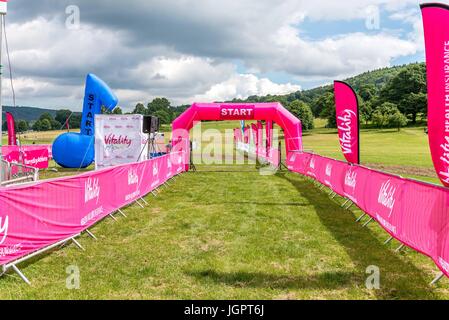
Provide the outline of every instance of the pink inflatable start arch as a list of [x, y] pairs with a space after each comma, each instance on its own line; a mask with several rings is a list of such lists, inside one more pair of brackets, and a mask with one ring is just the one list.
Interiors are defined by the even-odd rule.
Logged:
[[185, 160], [186, 169], [188, 171], [190, 154], [190, 141], [189, 132], [196, 122], [204, 120], [213, 120], [217, 121], [224, 120], [259, 120], [272, 121], [276, 123], [283, 129], [286, 149], [287, 154], [292, 151], [302, 151], [302, 133], [300, 120], [292, 114], [279, 103], [195, 103], [177, 118], [172, 122], [172, 139], [173, 147], [178, 151], [185, 151]]

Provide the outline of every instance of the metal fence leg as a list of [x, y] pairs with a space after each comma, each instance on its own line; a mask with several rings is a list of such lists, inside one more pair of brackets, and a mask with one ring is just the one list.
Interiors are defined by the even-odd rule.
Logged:
[[29, 285], [31, 285], [31, 283], [23, 273], [17, 268], [15, 264], [14, 264], [10, 266], [12, 267], [12, 269], [18, 274], [23, 281]]
[[362, 226], [362, 227], [366, 227], [369, 223], [373, 221], [373, 219], [371, 216], [370, 219], [365, 222]]
[[139, 199], [141, 200], [147, 205], [149, 205], [149, 203], [142, 197]]
[[444, 275], [444, 273], [442, 272], [436, 276], [432, 281], [430, 284], [430, 285], [434, 285], [440, 281]]
[[127, 217], [120, 208], [119, 210], [118, 208], [118, 211], [122, 216], [126, 218]]
[[91, 232], [87, 229], [85, 230], [87, 234], [95, 240], [98, 240], [96, 236]]
[[402, 248], [406, 247], [404, 246], [406, 245], [402, 244], [394, 251], [396, 252], [400, 252]]
[[136, 203], [142, 208], [144, 208], [144, 206], [137, 200], [135, 200], [135, 204]]
[[352, 204], [354, 204], [351, 200], [350, 203], [346, 206], [347, 207], [343, 209], [348, 210], [354, 205]]
[[356, 222], [360, 222], [363, 218], [364, 217], [368, 214], [364, 213], [360, 216], [360, 217], [356, 219]]
[[84, 247], [74, 238], [70, 239], [74, 242], [77, 247], [84, 251], [85, 251]]
[[391, 242], [391, 241], [395, 238], [391, 236], [384, 242], [384, 246], [385, 245]]
[[119, 221], [111, 214], [108, 215], [115, 221]]
[[154, 190], [150, 192], [152, 193], [151, 194], [155, 197], [157, 197], [157, 195]]
[[340, 206], [343, 207], [351, 200], [348, 199]]
[[334, 193], [331, 197], [331, 199], [334, 199], [337, 195], [337, 193]]

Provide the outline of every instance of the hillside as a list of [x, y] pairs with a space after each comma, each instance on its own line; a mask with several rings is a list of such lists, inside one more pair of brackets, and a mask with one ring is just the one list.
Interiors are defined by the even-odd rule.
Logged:
[[5, 114], [6, 112], [10, 112], [14, 117], [16, 121], [20, 120], [24, 120], [28, 122], [33, 122], [39, 119], [40, 116], [45, 113], [48, 113], [54, 118], [56, 115], [57, 110], [48, 109], [33, 107], [20, 106], [16, 107], [8, 106], [3, 106], [3, 119], [5, 119]]
[[[370, 87], [374, 87], [376, 92], [378, 93], [384, 85], [402, 71], [415, 65], [424, 66], [426, 63], [414, 63], [410, 64], [384, 68], [366, 72], [356, 76], [343, 80], [351, 85], [358, 93], [363, 88]], [[234, 99], [233, 101], [261, 102], [273, 100], [279, 100], [282, 102], [290, 102], [296, 99], [299, 99], [307, 103], [312, 103], [317, 98], [326, 93], [332, 91], [332, 85], [326, 85], [307, 90], [299, 91], [285, 95], [273, 96], [274, 95], [260, 96], [251, 96], [244, 100]], [[340, 78], [335, 80], [341, 80]]]

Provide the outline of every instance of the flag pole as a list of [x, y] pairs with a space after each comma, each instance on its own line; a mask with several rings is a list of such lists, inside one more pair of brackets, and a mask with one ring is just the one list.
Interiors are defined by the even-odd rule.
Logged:
[[[0, 124], [1, 128], [0, 135], [0, 160], [3, 160], [2, 148], [3, 146], [3, 116], [2, 85], [2, 81], [3, 67], [2, 63], [3, 35], [3, 29], [5, 16], [7, 12], [7, 4], [8, 0], [0, 0]], [[4, 171], [2, 167], [4, 165], [0, 163], [0, 182], [4, 181]]]

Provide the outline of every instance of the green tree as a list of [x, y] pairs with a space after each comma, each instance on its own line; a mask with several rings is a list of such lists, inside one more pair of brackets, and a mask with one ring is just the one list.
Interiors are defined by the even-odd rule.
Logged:
[[29, 130], [29, 126], [27, 121], [23, 120], [19, 120], [17, 124], [18, 133], [19, 132], [24, 132], [28, 130]]
[[152, 115], [156, 113], [157, 111], [162, 110], [168, 111], [169, 110], [171, 106], [169, 100], [165, 98], [154, 98], [147, 106], [147, 111], [149, 115]]
[[32, 125], [32, 129], [35, 131], [42, 131], [42, 121], [40, 120], [38, 120]]
[[46, 131], [51, 130], [51, 123], [49, 119], [45, 118], [37, 121], [33, 124], [33, 130], [38, 131]]
[[40, 131], [51, 130], [57, 130], [61, 128], [61, 123], [53, 118], [51, 115], [52, 114], [45, 112], [47, 113], [43, 113], [39, 118], [40, 122], [41, 121], [40, 125], [42, 126], [42, 130]]
[[427, 113], [427, 97], [426, 93], [421, 92], [417, 93], [412, 93], [405, 95], [403, 99], [399, 102], [399, 108], [404, 114], [410, 118], [412, 123], [415, 124], [417, 119], [417, 114], [426, 115]]
[[365, 122], [365, 124], [369, 124], [367, 123], [372, 120], [373, 109], [372, 109], [370, 100], [359, 105], [359, 110], [360, 120], [361, 122]]
[[322, 113], [326, 119], [328, 114], [334, 106], [334, 97], [333, 93], [328, 91], [321, 95], [312, 102], [311, 106], [313, 114], [316, 117], [322, 117]]
[[401, 127], [407, 125], [408, 121], [407, 117], [404, 115], [398, 110], [396, 112], [389, 116], [388, 121], [389, 126], [397, 128], [398, 131], [400, 131]]
[[67, 119], [72, 113], [73, 112], [67, 109], [62, 109], [57, 111], [55, 116], [55, 120], [59, 122], [61, 126], [65, 125]]
[[53, 121], [54, 119], [50, 113], [46, 112], [47, 113], [43, 113], [39, 118], [39, 120], [42, 120], [47, 119], [51, 124], [52, 119]]
[[153, 113], [153, 116], [157, 117], [160, 119], [160, 123], [163, 124], [170, 124], [172, 120], [171, 118], [171, 114], [166, 110], [161, 109]]
[[[61, 130], [63, 127], [60, 122], [54, 119], [53, 119], [50, 121], [51, 125], [51, 130]], [[48, 120], [47, 118], [46, 120]]]
[[268, 96], [259, 99], [259, 102], [278, 102], [284, 106], [288, 107], [288, 102], [286, 97], [284, 96], [270, 95], [266, 95]]
[[324, 96], [322, 101], [323, 105], [323, 108], [320, 114], [320, 117], [323, 118], [327, 119], [327, 127], [331, 128], [335, 128], [337, 127], [336, 122], [336, 112], [334, 98], [334, 94], [329, 92]]
[[387, 126], [392, 126], [396, 123], [394, 122], [399, 120], [398, 112], [400, 114], [399, 110], [395, 104], [389, 102], [385, 102], [374, 111], [372, 115], [372, 120], [375, 125], [380, 128], [389, 127]]
[[124, 114], [123, 113], [123, 112], [121, 108], [117, 106], [113, 111], [112, 113], [118, 115]]
[[80, 113], [74, 113], [70, 116], [69, 123], [70, 128], [77, 129], [75, 128], [80, 128], [82, 118], [82, 114]]
[[314, 117], [311, 109], [309, 105], [302, 101], [298, 100], [294, 100], [291, 104], [290, 102], [289, 108], [293, 114], [299, 118], [301, 120], [302, 128], [305, 131], [310, 130], [314, 128]]
[[360, 86], [357, 91], [359, 96], [366, 102], [370, 101], [376, 94], [376, 90], [377, 92], [375, 85], [371, 83], [365, 83]]
[[147, 114], [147, 110], [143, 104], [142, 103], [138, 103], [134, 109], [132, 113], [135, 114], [140, 114], [144, 115]]
[[42, 130], [40, 131], [47, 131], [52, 129], [52, 124], [50, 120], [46, 118], [41, 120], [42, 126], [41, 125]]
[[404, 68], [395, 76], [388, 81], [382, 89], [379, 96], [382, 102], [390, 102], [396, 104], [401, 112], [406, 115], [409, 115], [414, 124], [416, 121], [417, 114], [424, 111], [426, 103], [424, 99], [424, 95], [427, 89], [426, 82], [426, 69], [424, 64], [413, 64]]

